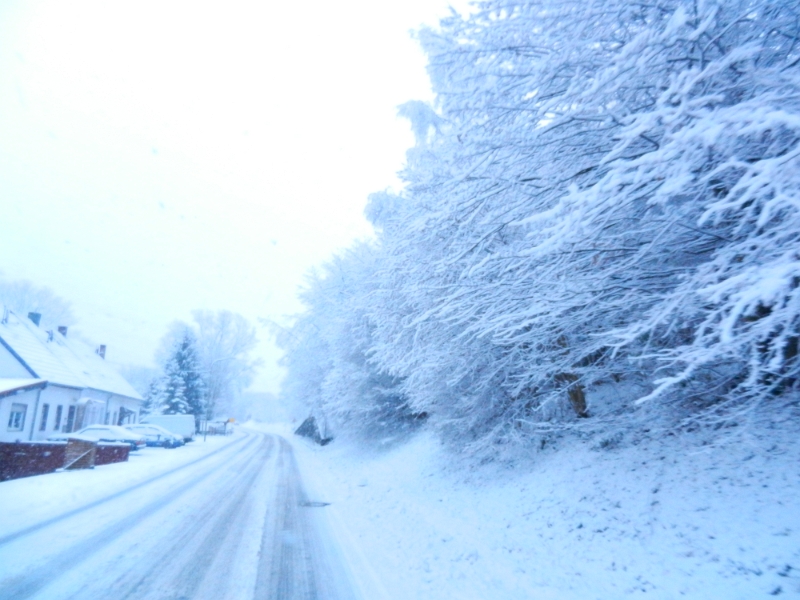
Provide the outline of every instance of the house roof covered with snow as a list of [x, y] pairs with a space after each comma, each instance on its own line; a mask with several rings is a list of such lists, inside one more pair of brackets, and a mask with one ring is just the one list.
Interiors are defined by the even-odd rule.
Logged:
[[39, 328], [29, 320], [7, 311], [7, 317], [0, 321], [0, 343], [10, 350], [34, 377], [44, 379], [53, 384], [82, 389], [87, 388], [137, 399], [142, 398], [129, 383], [87, 345], [76, 339], [71, 339], [56, 331], [46, 331]]
[[0, 398], [13, 394], [19, 391], [34, 389], [38, 387], [43, 387], [48, 383], [42, 379], [36, 379], [0, 378]]

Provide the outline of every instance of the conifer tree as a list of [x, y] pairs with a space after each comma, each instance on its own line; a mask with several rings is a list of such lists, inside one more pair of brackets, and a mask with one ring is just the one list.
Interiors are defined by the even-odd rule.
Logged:
[[156, 414], [160, 414], [161, 405], [160, 401], [162, 397], [163, 389], [162, 390], [163, 378], [161, 377], [157, 377], [152, 379], [148, 385], [148, 388], [144, 395], [144, 399], [142, 404], [141, 411], [143, 415]]
[[204, 410], [205, 383], [203, 379], [196, 346], [196, 338], [190, 330], [186, 330], [176, 345], [164, 368], [164, 374], [160, 382], [160, 402], [162, 414], [191, 414], [195, 416], [196, 426]]

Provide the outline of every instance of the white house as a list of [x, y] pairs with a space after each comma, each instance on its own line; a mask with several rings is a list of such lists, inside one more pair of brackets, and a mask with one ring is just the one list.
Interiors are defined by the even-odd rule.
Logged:
[[0, 378], [0, 441], [26, 441], [31, 438], [32, 424], [32, 413], [42, 390], [47, 384], [45, 380], [28, 378]]
[[129, 383], [104, 361], [105, 346], [94, 350], [78, 340], [68, 338], [66, 326], [49, 332], [38, 328], [39, 316], [33, 312], [27, 320], [5, 309], [0, 320], [0, 441], [24, 441], [45, 439], [54, 432], [71, 432], [91, 424], [103, 423], [120, 424], [138, 422], [142, 399]]

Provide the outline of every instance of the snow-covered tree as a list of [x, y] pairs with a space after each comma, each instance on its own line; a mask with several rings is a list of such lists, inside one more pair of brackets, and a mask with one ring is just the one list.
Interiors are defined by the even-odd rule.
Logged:
[[206, 387], [205, 403], [207, 418], [212, 418], [220, 411], [229, 410], [245, 388], [249, 386], [256, 371], [261, 363], [260, 359], [252, 359], [251, 354], [257, 343], [255, 328], [242, 315], [229, 311], [197, 311], [192, 312], [196, 326], [197, 347]]
[[370, 359], [370, 350], [374, 342], [374, 325], [370, 316], [372, 309], [376, 251], [370, 244], [362, 242], [331, 260], [321, 272], [310, 276], [302, 297], [309, 311], [298, 318], [293, 328], [279, 335], [279, 342], [287, 351], [285, 363], [289, 370], [283, 390], [289, 398], [306, 400], [310, 411], [322, 424], [329, 423], [335, 431], [349, 430], [370, 441], [385, 441], [401, 430], [407, 429], [419, 421], [419, 415], [413, 412], [400, 389], [400, 379], [377, 367]]
[[159, 393], [158, 401], [161, 414], [193, 414], [197, 422], [205, 413], [204, 399], [205, 395], [205, 384], [196, 346], [197, 342], [195, 337], [191, 330], [186, 330], [182, 338], [176, 343], [170, 356], [164, 366], [164, 374], [154, 389]]
[[161, 376], [152, 378], [143, 394], [143, 401], [141, 407], [141, 411], [143, 415], [156, 414], [161, 414], [164, 391], [163, 386], [165, 382]]
[[[374, 194], [366, 211], [378, 231], [368, 267], [343, 259], [337, 264], [347, 285], [328, 291], [335, 278], [332, 270], [315, 286], [323, 296], [310, 298], [311, 313], [297, 321], [304, 332], [290, 354], [288, 367], [302, 363], [303, 344], [326, 356], [315, 379], [336, 388], [337, 407], [359, 407], [363, 372], [352, 359], [354, 348], [372, 371], [388, 376], [411, 414], [430, 413], [432, 424], [454, 443], [480, 452], [551, 429], [574, 426], [578, 417], [604, 414], [609, 408], [592, 401], [592, 390], [610, 380], [634, 380], [649, 390], [626, 401], [671, 404], [691, 398], [694, 405], [749, 409], [794, 391], [798, 372], [800, 188], [800, 9], [795, 3], [760, 0], [665, 0], [660, 2], [551, 0], [488, 0], [419, 33], [436, 97], [434, 104], [408, 103], [400, 111], [411, 120], [416, 139], [402, 174], [407, 186], [399, 193]], [[343, 335], [310, 335], [309, 323], [323, 332], [337, 319], [346, 324]]]
[[255, 328], [241, 315], [228, 311], [207, 311], [197, 310], [192, 312], [194, 324], [178, 321], [171, 323], [156, 352], [156, 361], [165, 366], [173, 356], [175, 347], [187, 336], [193, 340], [204, 388], [204, 396], [202, 404], [205, 408], [205, 418], [212, 419], [229, 408], [249, 384], [261, 364], [261, 360], [252, 358], [251, 354], [257, 343]]
[[50, 288], [36, 285], [29, 280], [8, 280], [0, 279], [0, 304], [24, 318], [29, 312], [35, 312], [42, 315], [40, 327], [53, 329], [59, 326], [69, 326], [76, 323], [70, 303], [59, 296]]
[[[764, 382], [785, 386], [796, 370], [797, 313], [793, 307], [796, 222], [797, 142], [797, 7], [791, 4], [759, 2], [662, 2], [654, 5], [626, 2], [485, 2], [469, 17], [454, 16], [420, 35], [428, 55], [441, 123], [409, 153], [404, 197], [370, 209], [380, 214], [386, 281], [374, 357], [380, 366], [402, 377], [413, 407], [435, 413], [462, 438], [497, 442], [566, 415], [561, 409], [577, 386], [590, 386], [611, 376], [646, 377], [657, 369], [656, 392], [697, 375], [720, 398], [726, 393], [764, 396]], [[734, 350], [730, 342], [737, 331], [748, 332]]]

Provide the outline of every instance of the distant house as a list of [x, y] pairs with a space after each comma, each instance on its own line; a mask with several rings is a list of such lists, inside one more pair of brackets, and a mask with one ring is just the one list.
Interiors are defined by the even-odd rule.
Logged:
[[104, 361], [105, 347], [101, 345], [96, 351], [77, 339], [68, 339], [66, 326], [47, 332], [38, 327], [40, 316], [32, 312], [27, 320], [5, 309], [0, 320], [0, 441], [24, 441], [45, 439], [54, 432], [71, 432], [92, 424], [122, 424], [138, 422], [142, 398], [124, 378]]

